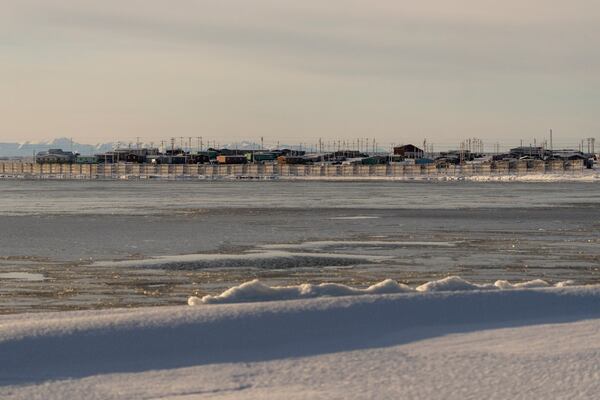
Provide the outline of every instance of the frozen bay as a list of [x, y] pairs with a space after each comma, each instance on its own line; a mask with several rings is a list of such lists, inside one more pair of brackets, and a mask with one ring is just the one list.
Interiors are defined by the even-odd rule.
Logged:
[[[442, 182], [152, 182], [0, 181], [0, 272], [12, 275], [0, 275], [2, 301], [0, 309], [2, 313], [116, 307], [184, 304], [188, 296], [213, 294], [256, 277], [271, 285], [332, 282], [364, 287], [388, 278], [409, 284], [418, 284], [449, 275], [459, 275], [476, 283], [504, 279], [516, 281], [542, 278], [551, 282], [571, 279], [583, 285], [600, 281], [600, 185], [594, 183]], [[13, 279], [33, 273], [41, 279]]]

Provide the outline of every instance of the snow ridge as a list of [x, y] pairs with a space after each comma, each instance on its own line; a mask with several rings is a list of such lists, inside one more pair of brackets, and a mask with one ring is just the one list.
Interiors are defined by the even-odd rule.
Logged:
[[[537, 288], [552, 287], [549, 283], [540, 279], [513, 284], [505, 280], [499, 280], [492, 284], [475, 284], [455, 275], [442, 279], [428, 282], [413, 289], [407, 285], [388, 279], [363, 289], [354, 288], [346, 285], [332, 283], [310, 284], [303, 284], [296, 286], [277, 286], [271, 287], [257, 280], [253, 280], [231, 288], [216, 296], [208, 295], [201, 297], [192, 296], [187, 300], [190, 306], [204, 304], [253, 302], [291, 300], [321, 297], [332, 297], [377, 294], [388, 294], [418, 292], [435, 292], [481, 290], [503, 290], [525, 288]], [[553, 285], [558, 288], [572, 285], [573, 281], [564, 281]]]

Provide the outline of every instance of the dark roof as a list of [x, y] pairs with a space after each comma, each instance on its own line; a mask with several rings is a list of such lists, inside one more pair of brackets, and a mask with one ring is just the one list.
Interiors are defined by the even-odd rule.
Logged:
[[397, 150], [402, 150], [410, 152], [423, 152], [423, 150], [414, 145], [410, 144], [406, 144], [408, 145], [403, 145], [394, 147], [394, 150], [399, 149]]

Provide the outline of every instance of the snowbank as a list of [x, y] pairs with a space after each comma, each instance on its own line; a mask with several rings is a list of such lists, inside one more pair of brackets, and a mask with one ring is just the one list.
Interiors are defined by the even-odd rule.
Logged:
[[[141, 398], [165, 399], [314, 398], [504, 398], [593, 397], [600, 388], [597, 377], [600, 360], [600, 344], [597, 339], [600, 326], [600, 286], [576, 287], [517, 288], [513, 290], [484, 290], [434, 291], [443, 287], [457, 288], [455, 279], [420, 292], [389, 281], [368, 289], [375, 293], [400, 290], [398, 294], [327, 297], [289, 301], [215, 305], [204, 307], [185, 306], [0, 316], [0, 399], [118, 399]], [[317, 285], [310, 290], [342, 293], [348, 289]], [[294, 295], [299, 288], [282, 293]]]
[[[439, 280], [431, 281], [419, 286], [414, 289], [406, 285], [388, 279], [364, 289], [359, 289], [340, 284], [324, 283], [316, 285], [310, 284], [304, 284], [297, 286], [280, 286], [270, 287], [257, 280], [250, 281], [231, 288], [216, 296], [208, 295], [201, 298], [193, 296], [188, 299], [188, 305], [269, 301], [290, 300], [312, 298], [325, 296], [330, 297], [376, 294], [385, 294], [418, 292], [485, 290], [500, 290], [524, 288], [539, 288], [552, 286], [548, 283], [539, 279], [520, 283], [512, 284], [504, 280], [497, 281], [493, 284], [475, 284], [456, 276], [451, 276]], [[564, 287], [570, 285], [572, 281], [557, 282], [556, 287]]]

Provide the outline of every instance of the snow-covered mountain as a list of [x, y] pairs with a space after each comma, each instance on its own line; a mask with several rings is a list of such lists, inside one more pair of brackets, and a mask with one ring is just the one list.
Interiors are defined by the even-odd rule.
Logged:
[[[62, 137], [48, 141], [32, 142], [27, 141], [22, 143], [12, 142], [0, 142], [0, 157], [30, 157], [35, 153], [52, 149], [61, 149], [67, 151], [73, 151], [83, 155], [90, 155], [97, 154], [112, 150], [117, 147], [127, 147], [126, 142], [114, 143], [115, 142], [92, 144], [84, 144], [76, 142], [71, 142], [71, 139]], [[253, 141], [237, 141], [224, 144], [219, 144], [219, 148], [224, 148], [244, 150], [256, 150], [261, 149], [261, 143], [257, 143]], [[304, 150], [309, 152], [317, 150], [315, 146], [310, 146], [294, 144], [279, 143], [278, 149]], [[271, 143], [265, 143], [262, 146], [265, 150], [274, 149], [278, 146]], [[204, 142], [204, 149], [208, 146], [212, 147], [217, 145], [210, 142]], [[376, 150], [385, 152], [386, 149], [377, 148]], [[192, 151], [197, 148], [192, 144]], [[150, 146], [147, 144], [142, 144], [142, 146]]]
[[111, 150], [114, 146], [114, 143], [85, 144], [73, 142], [68, 138], [58, 138], [50, 141], [14, 143], [8, 142], [0, 142], [0, 156], [7, 157], [24, 157], [31, 156], [35, 153], [51, 149], [62, 149], [67, 151], [70, 150], [85, 155], [100, 153]]

